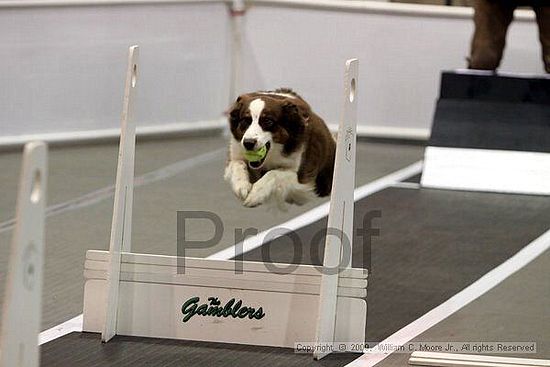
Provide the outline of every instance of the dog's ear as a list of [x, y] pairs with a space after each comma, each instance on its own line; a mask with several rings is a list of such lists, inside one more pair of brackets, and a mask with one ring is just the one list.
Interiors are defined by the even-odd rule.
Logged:
[[290, 100], [288, 100], [283, 103], [283, 110], [285, 118], [287, 124], [286, 128], [294, 133], [302, 133], [305, 129], [308, 123], [310, 118], [308, 109], [301, 105], [301, 103], [296, 103]]
[[300, 143], [309, 121], [309, 111], [303, 106], [290, 100], [284, 102], [282, 108], [283, 112], [284, 126], [288, 133], [289, 139], [285, 142], [283, 150], [286, 154], [294, 151]]
[[239, 96], [230, 108], [229, 111], [229, 121], [232, 128], [236, 128], [239, 122], [240, 117], [242, 108], [243, 108], [242, 96]]

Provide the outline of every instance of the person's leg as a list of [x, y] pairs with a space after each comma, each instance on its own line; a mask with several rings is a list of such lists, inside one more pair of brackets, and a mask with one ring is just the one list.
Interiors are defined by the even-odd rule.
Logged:
[[514, 5], [504, 5], [498, 1], [490, 0], [476, 0], [474, 4], [475, 13], [474, 18], [475, 29], [471, 45], [471, 50], [468, 68], [473, 69], [494, 70], [499, 66], [502, 56], [508, 27], [513, 18]]
[[543, 6], [539, 7], [533, 7], [536, 13], [539, 30], [539, 36], [542, 48], [542, 56], [546, 72], [550, 74], [550, 6]]

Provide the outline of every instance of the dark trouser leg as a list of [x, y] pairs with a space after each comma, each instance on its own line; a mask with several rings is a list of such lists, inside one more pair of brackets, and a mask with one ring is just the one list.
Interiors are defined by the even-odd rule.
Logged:
[[474, 18], [475, 30], [471, 45], [471, 51], [468, 68], [473, 69], [494, 70], [499, 66], [502, 56], [508, 27], [513, 18], [514, 6], [506, 5], [502, 5], [499, 1], [485, 0], [476, 0], [474, 4], [475, 13]]
[[535, 7], [534, 9], [536, 13], [539, 30], [539, 36], [542, 48], [542, 56], [546, 72], [550, 74], [550, 6], [545, 6], [543, 7]]

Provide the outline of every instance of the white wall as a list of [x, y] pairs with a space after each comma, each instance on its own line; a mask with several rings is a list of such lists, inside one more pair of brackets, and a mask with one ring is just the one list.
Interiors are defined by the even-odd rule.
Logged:
[[139, 125], [152, 126], [169, 123], [216, 119], [220, 117], [228, 102], [228, 12], [225, 3], [178, 3], [71, 6], [51, 6], [7, 7], [0, 2], [0, 137], [28, 134], [119, 128], [128, 45], [140, 44], [140, 88], [137, 100], [136, 118]]
[[[430, 126], [434, 105], [438, 92], [440, 71], [444, 69], [465, 68], [473, 25], [470, 9], [396, 4], [387, 4], [340, 0], [336, 1], [319, 0], [314, 2], [288, 0], [283, 2], [259, 0], [248, 10], [246, 18], [244, 60], [245, 90], [272, 89], [281, 86], [290, 86], [304, 96], [328, 123], [337, 123], [340, 111], [344, 62], [347, 58], [356, 57], [360, 59], [360, 72], [358, 122], [362, 131], [387, 134], [426, 135]], [[521, 19], [512, 24], [501, 70], [523, 72], [543, 72], [537, 29], [530, 12], [522, 11]]]
[[[110, 131], [108, 135], [115, 136], [119, 125], [127, 47], [136, 43], [141, 47], [140, 90], [136, 115], [138, 125], [153, 128], [175, 123], [192, 127], [199, 126], [197, 122], [218, 119], [228, 104], [230, 69], [230, 18], [224, 0], [34, 0], [18, 1], [0, 0], [0, 146], [26, 134], [66, 132]], [[345, 59], [356, 56], [360, 59], [359, 131], [389, 135], [424, 136], [428, 135], [441, 70], [464, 67], [472, 30], [471, 9], [348, 0], [249, 0], [244, 21], [244, 38], [242, 91], [289, 86], [301, 93], [327, 122], [336, 123], [340, 114], [343, 66]], [[522, 72], [542, 72], [537, 32], [531, 12], [521, 11], [520, 18], [511, 27], [502, 70]], [[74, 139], [75, 134], [65, 134], [62, 138]]]

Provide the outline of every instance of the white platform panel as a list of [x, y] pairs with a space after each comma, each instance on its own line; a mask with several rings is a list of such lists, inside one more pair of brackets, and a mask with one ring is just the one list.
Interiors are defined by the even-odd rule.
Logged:
[[422, 187], [459, 190], [497, 192], [542, 195], [550, 195], [550, 153], [493, 150], [435, 147], [427, 147], [425, 153], [424, 168], [421, 183]]

